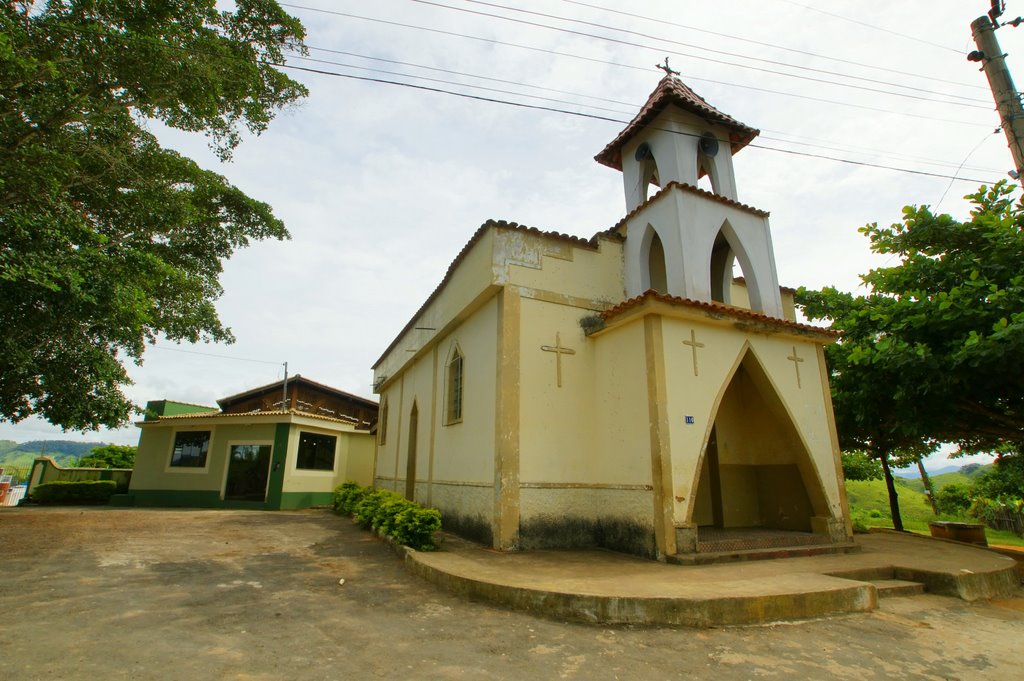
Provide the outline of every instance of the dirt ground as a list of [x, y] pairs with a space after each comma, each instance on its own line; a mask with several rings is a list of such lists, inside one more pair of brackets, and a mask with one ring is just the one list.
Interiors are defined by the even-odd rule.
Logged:
[[1006, 601], [970, 603], [938, 595], [885, 599], [877, 612], [816, 621], [729, 629], [606, 627], [561, 623], [455, 598], [408, 574], [394, 551], [347, 520], [323, 511], [292, 512], [178, 511], [95, 508], [4, 508], [0, 512], [0, 677], [25, 681], [37, 679], [363, 679], [379, 677], [410, 679], [858, 679], [1020, 679], [1024, 633], [1024, 591]]

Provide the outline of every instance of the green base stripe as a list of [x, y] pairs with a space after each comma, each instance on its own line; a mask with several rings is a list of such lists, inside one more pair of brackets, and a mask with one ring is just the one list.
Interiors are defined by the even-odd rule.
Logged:
[[309, 508], [315, 506], [331, 506], [333, 502], [333, 492], [286, 492], [281, 495], [280, 507], [282, 510], [287, 509], [298, 509]]

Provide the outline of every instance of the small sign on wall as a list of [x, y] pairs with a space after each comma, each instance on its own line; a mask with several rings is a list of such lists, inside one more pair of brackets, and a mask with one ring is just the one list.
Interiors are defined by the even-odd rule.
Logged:
[[695, 421], [694, 416], [689, 415], [685, 415], [684, 417], [686, 426], [687, 425], [694, 425]]

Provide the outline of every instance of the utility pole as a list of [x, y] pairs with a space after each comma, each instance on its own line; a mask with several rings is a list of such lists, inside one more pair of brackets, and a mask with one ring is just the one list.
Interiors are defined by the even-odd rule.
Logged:
[[[996, 23], [1003, 10], [1004, 3], [1000, 0], [992, 0], [992, 8], [988, 15], [977, 18], [971, 25], [973, 37], [978, 49], [967, 56], [968, 60], [982, 63], [982, 67], [988, 80], [1015, 165], [1015, 171], [1010, 174], [1015, 180], [1024, 176], [1024, 109], [1005, 60], [1005, 55], [1002, 51], [995, 35]], [[1010, 24], [1017, 26], [1022, 20], [1016, 19]]]

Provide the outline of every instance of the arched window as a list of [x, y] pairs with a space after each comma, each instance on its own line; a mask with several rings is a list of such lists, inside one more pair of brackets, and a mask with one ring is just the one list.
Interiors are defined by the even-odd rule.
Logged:
[[659, 236], [655, 232], [651, 240], [649, 248], [648, 259], [649, 288], [661, 293], [668, 293], [666, 265], [664, 246]]
[[462, 422], [462, 414], [464, 390], [464, 357], [457, 345], [453, 349], [446, 366], [446, 410], [445, 425]]

